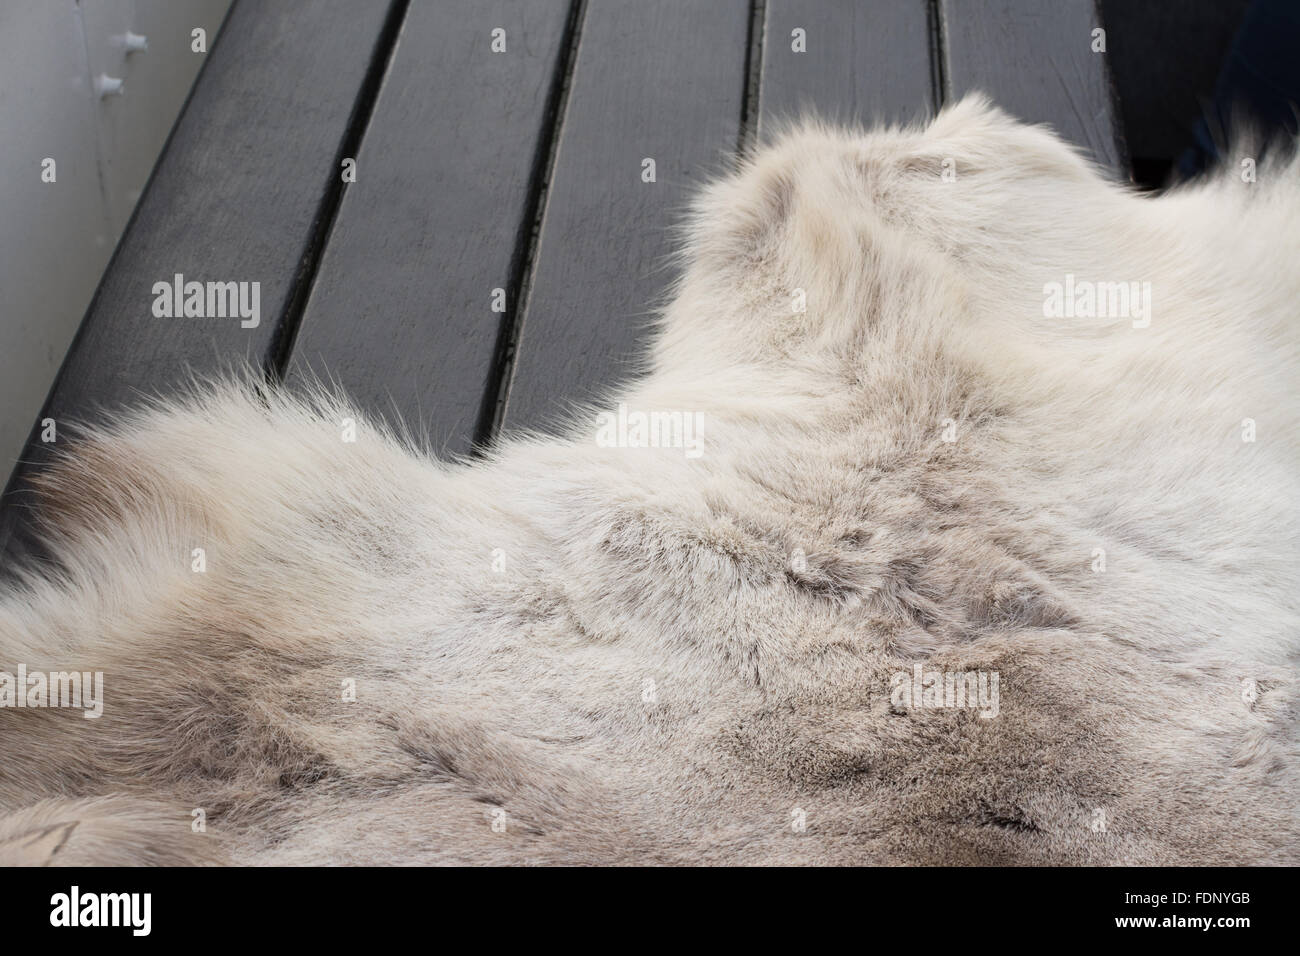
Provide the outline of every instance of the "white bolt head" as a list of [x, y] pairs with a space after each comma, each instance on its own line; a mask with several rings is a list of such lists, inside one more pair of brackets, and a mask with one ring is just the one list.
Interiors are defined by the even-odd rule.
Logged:
[[120, 78], [112, 77], [102, 73], [95, 79], [95, 89], [101, 99], [112, 95], [121, 95], [124, 91], [124, 81]]

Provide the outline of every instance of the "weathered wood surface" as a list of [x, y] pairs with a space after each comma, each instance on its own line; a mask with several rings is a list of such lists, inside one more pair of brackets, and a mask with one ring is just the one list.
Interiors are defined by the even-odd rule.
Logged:
[[[704, 4], [688, 0], [602, 0], [587, 4], [552, 175], [504, 413], [506, 428], [544, 428], [633, 372], [649, 331], [650, 313], [672, 278], [664, 260], [673, 248], [671, 229], [692, 189], [718, 170], [738, 141], [745, 91], [750, 9], [745, 0], [717, 0]], [[653, 160], [655, 182], [644, 182], [645, 160]]]
[[931, 3], [923, 0], [767, 0], [760, 96], [762, 130], [810, 112], [827, 120], [865, 124], [919, 120], [932, 116], [937, 102], [933, 80]]
[[[290, 359], [290, 382], [308, 373], [338, 382], [363, 410], [401, 421], [431, 447], [447, 455], [470, 452], [483, 411], [497, 359], [498, 335], [512, 321], [524, 250], [532, 227], [531, 206], [553, 119], [550, 103], [563, 56], [570, 10], [564, 2], [522, 4], [508, 0], [444, 0], [412, 4], [357, 158], [357, 181], [348, 184]], [[494, 299], [508, 311], [493, 312]]]
[[1104, 29], [1094, 0], [1057, 0], [1049, 4], [1039, 0], [940, 0], [946, 98], [950, 100], [972, 90], [983, 90], [1001, 107], [1024, 121], [1048, 124], [1068, 140], [1084, 148], [1100, 164], [1112, 170], [1117, 177], [1127, 178], [1127, 158], [1115, 108], [1105, 53], [1092, 49], [1098, 43], [1093, 31]]

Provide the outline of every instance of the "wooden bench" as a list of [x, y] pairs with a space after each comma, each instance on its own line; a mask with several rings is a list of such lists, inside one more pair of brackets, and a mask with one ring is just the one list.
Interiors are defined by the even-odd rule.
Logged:
[[[312, 373], [338, 382], [363, 409], [406, 426], [445, 455], [471, 455], [505, 429], [545, 429], [568, 409], [629, 374], [646, 341], [649, 313], [670, 283], [671, 228], [691, 191], [720, 169], [729, 151], [747, 148], [775, 118], [811, 108], [828, 117], [871, 122], [926, 117], [966, 91], [980, 89], [1023, 119], [1049, 123], [1120, 176], [1127, 175], [1104, 54], [1092, 52], [1100, 21], [1093, 0], [534, 0], [298, 0], [291, 4], [237, 0], [63, 364], [40, 419], [96, 419], [143, 394], [169, 393], [190, 377], [246, 361], [293, 385]], [[260, 283], [260, 321], [154, 316], [155, 284], [184, 281]], [[50, 452], [40, 422], [0, 508], [0, 545], [11, 560], [30, 546], [27, 479]], [[654, 183], [642, 182], [645, 159], [654, 159]], [[341, 175], [346, 159], [356, 159], [355, 182]]]

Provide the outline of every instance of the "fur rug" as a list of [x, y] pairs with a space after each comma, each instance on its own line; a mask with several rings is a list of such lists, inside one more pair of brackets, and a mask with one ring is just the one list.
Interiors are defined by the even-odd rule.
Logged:
[[[925, 128], [860, 132], [802, 124], [700, 195], [687, 228], [682, 276], [640, 378], [555, 438], [516, 435], [480, 462], [438, 462], [321, 390], [303, 398], [236, 380], [137, 409], [80, 438], [41, 479], [46, 538], [58, 565], [30, 570], [0, 601], [0, 668], [12, 677], [0, 724], [0, 858], [5, 863], [1224, 864], [1300, 862], [1300, 741], [1296, 727], [1300, 536], [1300, 320], [1300, 168], [1282, 156], [1153, 198], [1111, 184], [1052, 135], [967, 98]], [[31, 674], [103, 673], [102, 715], [36, 705]]]

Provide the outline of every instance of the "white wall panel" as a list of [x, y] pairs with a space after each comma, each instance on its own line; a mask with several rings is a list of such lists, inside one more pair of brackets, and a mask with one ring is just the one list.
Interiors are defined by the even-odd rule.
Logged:
[[[0, 479], [6, 479], [26, 439], [103, 270], [205, 57], [191, 50], [191, 30], [201, 26], [212, 43], [231, 0], [0, 0]], [[93, 82], [100, 74], [122, 80], [122, 94], [100, 98]], [[147, 37], [148, 50], [129, 53], [123, 40], [128, 31]], [[56, 182], [42, 182], [42, 160], [55, 159]]]

